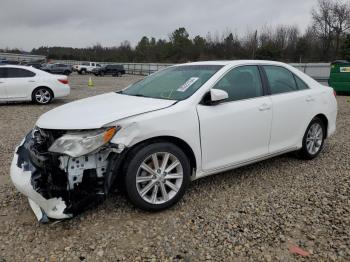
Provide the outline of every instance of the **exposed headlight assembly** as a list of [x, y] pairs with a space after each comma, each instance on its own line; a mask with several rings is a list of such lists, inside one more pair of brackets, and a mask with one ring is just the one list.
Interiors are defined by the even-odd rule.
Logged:
[[110, 128], [105, 128], [92, 131], [85, 131], [73, 133], [68, 133], [64, 135], [56, 140], [54, 142], [49, 149], [50, 152], [60, 153], [68, 155], [72, 157], [77, 157], [85, 155], [90, 153], [94, 151], [109, 142], [120, 128], [121, 127], [112, 127]]

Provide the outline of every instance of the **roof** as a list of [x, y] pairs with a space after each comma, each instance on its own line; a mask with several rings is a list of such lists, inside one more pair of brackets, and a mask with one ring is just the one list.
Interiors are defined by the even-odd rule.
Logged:
[[17, 65], [13, 65], [7, 64], [1, 65], [0, 63], [0, 68], [8, 68], [6, 67], [17, 68], [24, 69], [34, 72], [38, 74], [45, 75], [43, 74], [48, 74], [47, 72], [37, 69], [31, 66]]
[[228, 65], [232, 65], [251, 64], [258, 64], [281, 65], [287, 65], [284, 63], [275, 61], [261, 60], [221, 60], [223, 61], [218, 60], [216, 61], [209, 61], [193, 62], [185, 63], [181, 65], [220, 65], [224, 66]]

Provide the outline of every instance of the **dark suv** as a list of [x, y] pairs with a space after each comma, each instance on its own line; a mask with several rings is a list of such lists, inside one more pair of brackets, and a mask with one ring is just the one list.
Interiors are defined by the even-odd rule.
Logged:
[[94, 68], [92, 71], [95, 76], [101, 75], [99, 76], [108, 75], [116, 76], [118, 77], [123, 75], [124, 73], [125, 75], [125, 70], [123, 66], [124, 65], [106, 65], [99, 68]]
[[68, 65], [57, 63], [53, 64], [47, 64], [44, 66], [43, 66], [41, 70], [54, 74], [59, 74], [70, 75], [72, 72], [73, 71], [71, 66], [69, 65]]

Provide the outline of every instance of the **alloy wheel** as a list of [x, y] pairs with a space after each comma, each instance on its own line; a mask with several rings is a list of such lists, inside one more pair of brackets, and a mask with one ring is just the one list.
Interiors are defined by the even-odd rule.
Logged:
[[46, 89], [38, 89], [35, 93], [35, 99], [38, 103], [43, 104], [44, 104], [48, 103], [51, 99], [51, 93]]
[[136, 177], [136, 185], [137, 191], [141, 198], [145, 201], [152, 204], [160, 204], [165, 203], [175, 197], [180, 189], [183, 182], [183, 168], [179, 159], [172, 154], [167, 152], [158, 152], [149, 156], [143, 161], [138, 169]]
[[319, 123], [315, 122], [317, 123], [312, 124], [308, 131], [306, 138], [306, 147], [309, 154], [313, 155], [317, 154], [321, 147], [323, 142], [323, 131], [322, 127]]

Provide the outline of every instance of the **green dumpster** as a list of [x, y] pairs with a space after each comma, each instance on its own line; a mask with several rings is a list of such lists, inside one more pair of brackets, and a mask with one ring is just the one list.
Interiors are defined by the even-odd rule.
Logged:
[[340, 92], [350, 92], [350, 61], [343, 60], [339, 60], [332, 63], [331, 64], [330, 78], [328, 83], [335, 91]]

